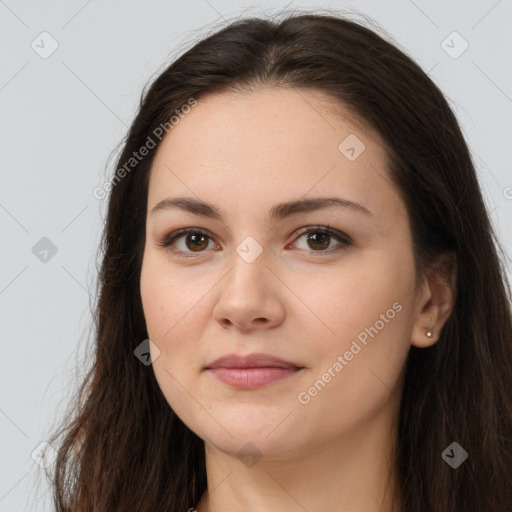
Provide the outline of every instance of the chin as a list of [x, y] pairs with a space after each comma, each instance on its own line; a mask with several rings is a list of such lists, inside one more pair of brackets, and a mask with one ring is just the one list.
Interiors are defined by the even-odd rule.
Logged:
[[232, 438], [226, 435], [223, 436], [215, 435], [203, 440], [216, 450], [220, 451], [231, 457], [240, 459], [245, 465], [249, 467], [258, 460], [284, 460], [297, 452], [298, 446], [293, 439], [274, 436], [267, 437], [267, 434], [255, 433], [253, 428], [245, 431], [237, 432]]
[[206, 443], [225, 454], [235, 457], [264, 457], [269, 460], [284, 458], [288, 454], [293, 453], [301, 442], [295, 436], [304, 431], [288, 420], [293, 417], [293, 413], [285, 420], [290, 411], [281, 411], [271, 414], [262, 407], [255, 411], [255, 407], [246, 404], [242, 407], [237, 407], [225, 414], [215, 408], [209, 411], [216, 421], [209, 417], [209, 421], [183, 422]]

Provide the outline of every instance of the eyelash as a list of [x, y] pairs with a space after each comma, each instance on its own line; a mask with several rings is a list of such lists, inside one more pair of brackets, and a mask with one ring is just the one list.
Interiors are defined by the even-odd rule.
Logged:
[[[189, 258], [197, 258], [205, 250], [196, 252], [187, 252], [171, 248], [172, 243], [180, 237], [189, 234], [199, 234], [209, 238], [211, 240], [213, 239], [207, 232], [199, 228], [183, 228], [165, 236], [156, 244], [165, 248], [170, 252], [180, 257]], [[351, 239], [343, 233], [333, 229], [328, 226], [313, 226], [298, 230], [296, 234], [300, 238], [302, 235], [310, 233], [319, 233], [331, 236], [338, 241], [341, 242], [341, 245], [330, 249], [325, 250], [311, 251], [312, 253], [329, 254], [343, 250], [352, 244]]]

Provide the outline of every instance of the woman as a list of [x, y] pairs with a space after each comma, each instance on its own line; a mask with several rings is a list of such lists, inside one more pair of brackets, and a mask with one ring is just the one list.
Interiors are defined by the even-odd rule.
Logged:
[[103, 191], [110, 192], [96, 319], [96, 357], [71, 418], [49, 443], [55, 445], [62, 434], [53, 476], [56, 511], [208, 511], [313, 510], [433, 512], [460, 511], [512, 511], [512, 325], [509, 288], [468, 148], [455, 118], [440, 90], [408, 56], [371, 30], [338, 15], [301, 14], [274, 22], [261, 19], [242, 19], [199, 42], [162, 72], [145, 94], [124, 145], [113, 180]]

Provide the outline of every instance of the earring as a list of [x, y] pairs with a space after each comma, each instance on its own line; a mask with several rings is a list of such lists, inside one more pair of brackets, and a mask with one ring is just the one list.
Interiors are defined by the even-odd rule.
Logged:
[[432, 331], [430, 330], [429, 329], [426, 333], [427, 338], [432, 338], [434, 336]]

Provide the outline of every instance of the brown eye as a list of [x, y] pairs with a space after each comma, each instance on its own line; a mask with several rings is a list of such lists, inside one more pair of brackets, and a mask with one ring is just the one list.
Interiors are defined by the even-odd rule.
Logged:
[[185, 235], [185, 246], [193, 251], [200, 251], [208, 246], [208, 237], [200, 233], [196, 234], [191, 233]]
[[[198, 228], [184, 228], [163, 237], [157, 244], [166, 248], [175, 255], [181, 257], [194, 257], [199, 254], [207, 252], [209, 242], [213, 240], [211, 236], [206, 232]], [[307, 235], [306, 241], [307, 247], [301, 249], [308, 251], [312, 254], [317, 253], [319, 255], [326, 254], [330, 254], [344, 249], [352, 243], [351, 239], [343, 233], [333, 229], [328, 226], [318, 226], [300, 229], [298, 240]], [[337, 243], [334, 247], [329, 247], [334, 239]]]
[[307, 239], [308, 243], [313, 245], [309, 245], [314, 249], [322, 250], [327, 249], [329, 245], [331, 236], [328, 234], [316, 232], [312, 234], [308, 234]]
[[[305, 250], [309, 250], [313, 252], [322, 253], [330, 253], [335, 251], [344, 249], [352, 243], [351, 239], [348, 236], [329, 227], [318, 226], [314, 228], [306, 228], [300, 231], [298, 240], [306, 234], [306, 245]], [[333, 240], [340, 242], [333, 247], [329, 248]]]
[[[198, 229], [186, 228], [172, 233], [164, 237], [158, 244], [159, 245], [178, 255], [182, 255], [186, 257], [193, 257], [193, 253], [200, 253], [205, 251], [211, 238], [208, 234]], [[175, 245], [179, 245], [181, 241], [181, 247], [175, 247]]]

